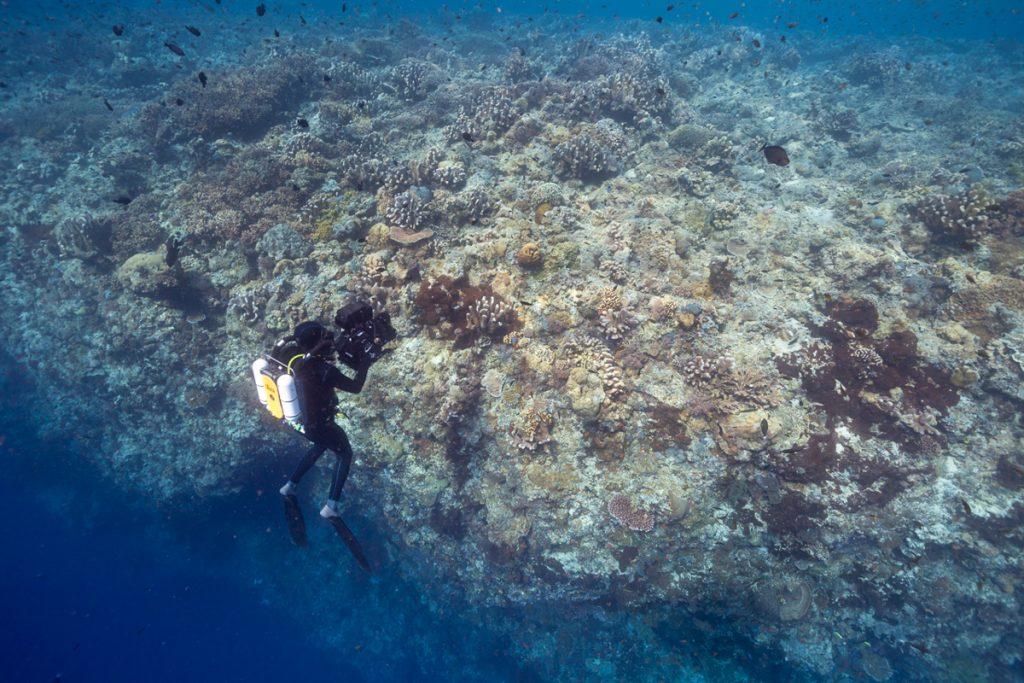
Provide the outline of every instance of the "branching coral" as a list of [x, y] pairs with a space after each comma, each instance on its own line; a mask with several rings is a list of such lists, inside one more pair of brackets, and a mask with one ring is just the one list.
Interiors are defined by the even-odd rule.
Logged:
[[596, 180], [616, 173], [619, 168], [619, 160], [612, 152], [604, 147], [592, 136], [585, 134], [579, 134], [558, 145], [553, 151], [559, 173], [585, 180]]
[[53, 236], [59, 253], [65, 257], [84, 259], [92, 258], [102, 251], [108, 250], [110, 246], [111, 226], [104, 220], [91, 215], [81, 214], [62, 219], [53, 230]]
[[455, 340], [457, 348], [465, 348], [482, 337], [499, 340], [509, 333], [519, 328], [521, 324], [514, 309], [488, 286], [472, 286], [465, 275], [457, 279], [441, 276], [432, 280], [423, 280], [415, 297], [416, 314], [419, 320], [430, 331], [438, 336]]
[[590, 338], [568, 340], [565, 346], [566, 351], [574, 358], [577, 364], [596, 374], [601, 379], [605, 393], [612, 398], [622, 397], [626, 392], [626, 384], [621, 370], [608, 348], [600, 341]]
[[411, 231], [415, 231], [426, 221], [427, 215], [426, 203], [421, 200], [418, 194], [408, 190], [393, 197], [386, 208], [385, 216], [389, 224]]
[[417, 99], [425, 95], [429, 68], [426, 63], [411, 59], [407, 59], [393, 68], [391, 74], [391, 80], [398, 94], [402, 97], [410, 100]]
[[544, 407], [538, 407], [535, 403], [523, 408], [518, 418], [509, 429], [509, 436], [512, 443], [518, 450], [531, 452], [536, 451], [554, 440], [550, 432], [554, 419], [550, 411]]
[[918, 356], [916, 338], [908, 331], [894, 332], [884, 339], [875, 339], [874, 333], [878, 326], [878, 316], [873, 304], [863, 300], [840, 298], [830, 302], [826, 309], [828, 317], [822, 325], [813, 328], [821, 340], [776, 360], [783, 375], [799, 378], [809, 397], [820, 404], [830, 416], [846, 418], [854, 428], [865, 434], [879, 432], [889, 438], [913, 446], [911, 436], [938, 435], [937, 419], [958, 401], [957, 389], [950, 381], [949, 373], [926, 362]]
[[631, 498], [623, 494], [617, 494], [608, 499], [607, 506], [609, 514], [620, 524], [631, 530], [645, 532], [651, 532], [654, 528], [654, 515], [637, 507]]
[[368, 254], [364, 260], [359, 270], [352, 279], [349, 287], [352, 292], [360, 295], [361, 299], [370, 303], [377, 312], [384, 310], [393, 289], [393, 280], [387, 271], [386, 262], [382, 254]]
[[958, 195], [941, 195], [925, 198], [912, 208], [912, 213], [916, 219], [921, 221], [938, 240], [966, 244], [974, 244], [988, 233], [997, 208], [985, 192], [977, 188], [971, 188]]

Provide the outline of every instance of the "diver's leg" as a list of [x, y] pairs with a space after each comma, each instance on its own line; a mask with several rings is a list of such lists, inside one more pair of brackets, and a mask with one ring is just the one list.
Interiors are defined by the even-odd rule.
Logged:
[[337, 457], [335, 469], [329, 494], [329, 500], [321, 511], [321, 515], [326, 518], [338, 516], [338, 505], [343, 487], [349, 474], [353, 454], [351, 446], [343, 430], [338, 428], [337, 433], [333, 434], [331, 448]]
[[294, 495], [298, 483], [301, 479], [313, 466], [326, 450], [326, 446], [320, 444], [314, 443], [310, 449], [299, 463], [286, 484], [281, 488], [280, 493], [285, 496], [290, 495]]

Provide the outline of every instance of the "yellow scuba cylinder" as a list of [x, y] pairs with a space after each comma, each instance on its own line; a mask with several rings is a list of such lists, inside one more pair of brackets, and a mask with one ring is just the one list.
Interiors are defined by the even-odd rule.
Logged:
[[268, 407], [268, 399], [264, 381], [263, 373], [267, 368], [269, 364], [264, 358], [259, 358], [252, 363], [251, 367], [257, 391], [258, 398], [260, 402], [264, 407]]
[[278, 394], [280, 398], [284, 419], [290, 422], [297, 421], [301, 416], [301, 412], [295, 380], [290, 374], [284, 374], [277, 378], [277, 384]]

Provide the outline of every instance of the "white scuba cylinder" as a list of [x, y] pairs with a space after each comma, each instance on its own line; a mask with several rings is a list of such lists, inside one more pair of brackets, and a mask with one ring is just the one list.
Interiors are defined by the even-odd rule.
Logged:
[[260, 358], [253, 362], [251, 367], [257, 391], [259, 401], [265, 408], [268, 404], [268, 400], [264, 383], [262, 373], [268, 366], [267, 360]]
[[292, 421], [298, 419], [301, 415], [301, 413], [295, 381], [291, 375], [286, 374], [281, 376], [277, 380], [277, 385], [284, 416], [285, 420]]

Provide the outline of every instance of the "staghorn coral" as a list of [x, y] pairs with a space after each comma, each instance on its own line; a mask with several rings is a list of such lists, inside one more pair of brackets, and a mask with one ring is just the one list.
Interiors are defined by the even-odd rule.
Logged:
[[607, 509], [610, 515], [620, 524], [633, 531], [650, 532], [654, 529], [654, 515], [637, 507], [631, 498], [623, 494], [616, 494], [607, 501]]

